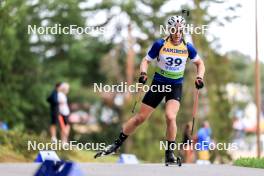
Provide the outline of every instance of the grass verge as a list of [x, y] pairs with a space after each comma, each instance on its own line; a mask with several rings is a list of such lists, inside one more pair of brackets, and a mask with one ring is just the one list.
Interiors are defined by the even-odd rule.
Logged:
[[263, 168], [264, 170], [264, 157], [262, 158], [240, 158], [234, 161], [234, 165], [239, 166], [247, 167], [258, 168]]
[[[4, 131], [0, 131], [0, 162], [33, 162], [37, 155], [39, 151], [28, 150], [28, 140], [45, 143], [50, 142], [46, 137], [37, 135], [35, 134], [28, 134], [15, 131], [10, 131], [6, 132]], [[110, 156], [99, 158], [95, 160], [93, 157], [96, 153], [92, 151], [78, 150], [59, 150], [61, 151], [56, 151], [60, 159], [66, 160], [70, 160], [76, 162], [110, 162], [112, 163], [117, 161], [118, 160], [117, 156]]]

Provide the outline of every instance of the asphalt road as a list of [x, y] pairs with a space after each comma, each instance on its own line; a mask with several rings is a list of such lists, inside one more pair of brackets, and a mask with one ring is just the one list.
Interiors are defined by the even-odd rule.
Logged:
[[[165, 167], [164, 164], [144, 164], [132, 165], [116, 164], [82, 163], [78, 163], [79, 167], [86, 176], [177, 176], [175, 175], [182, 176], [264, 176], [264, 169], [260, 169], [240, 167], [228, 165], [205, 165], [185, 164], [184, 163], [182, 167], [174, 166]], [[31, 163], [4, 163], [0, 165], [0, 176], [31, 176], [35, 173], [39, 166], [39, 164]]]

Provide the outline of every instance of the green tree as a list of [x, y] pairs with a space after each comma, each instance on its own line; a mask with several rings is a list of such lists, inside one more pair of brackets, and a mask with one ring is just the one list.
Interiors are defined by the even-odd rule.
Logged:
[[[49, 114], [48, 105], [46, 99], [56, 82], [61, 81], [69, 81], [74, 91], [82, 90], [93, 82], [93, 80], [105, 80], [105, 75], [101, 74], [97, 71], [100, 63], [100, 59], [109, 49], [111, 45], [99, 40], [99, 37], [68, 35], [61, 34], [55, 35], [34, 33], [28, 34], [28, 29], [29, 25], [38, 27], [45, 26], [51, 27], [58, 23], [63, 27], [68, 26], [73, 24], [82, 27], [86, 25], [86, 17], [81, 14], [86, 10], [81, 10], [79, 4], [83, 1], [77, 2], [72, 0], [52, 1], [48, 0], [32, 1], [21, 1], [15, 0], [13, 1], [5, 1], [1, 3], [0, 36], [0, 78], [1, 82], [0, 89], [0, 95], [1, 119], [7, 122], [12, 127], [20, 126], [26, 129], [40, 132], [46, 130], [49, 123]], [[88, 92], [82, 95], [73, 93], [71, 99], [79, 99], [91, 93]]]

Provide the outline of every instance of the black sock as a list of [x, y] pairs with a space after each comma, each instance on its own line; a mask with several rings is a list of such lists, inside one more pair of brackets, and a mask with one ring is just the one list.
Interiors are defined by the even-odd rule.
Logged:
[[122, 132], [121, 132], [119, 136], [119, 139], [123, 142], [127, 139], [128, 135], [127, 135]]
[[119, 135], [119, 138], [114, 142], [117, 144], [121, 144], [127, 139], [128, 135], [125, 134], [121, 131]]

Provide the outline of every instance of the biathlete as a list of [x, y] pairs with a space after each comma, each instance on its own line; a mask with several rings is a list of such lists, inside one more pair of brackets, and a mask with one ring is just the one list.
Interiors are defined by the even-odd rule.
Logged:
[[184, 76], [185, 65], [188, 58], [196, 65], [197, 73], [195, 83], [196, 88], [199, 89], [203, 88], [204, 84], [203, 79], [205, 71], [204, 61], [198, 55], [196, 50], [192, 44], [184, 41], [183, 34], [185, 23], [185, 19], [181, 16], [172, 16], [168, 19], [167, 23], [170, 34], [164, 39], [160, 39], [156, 40], [141, 63], [140, 68], [140, 74], [139, 83], [145, 84], [147, 80], [147, 72], [149, 63], [157, 59], [156, 70], [152, 83], [152, 85], [170, 85], [171, 88], [169, 92], [154, 91], [150, 89], [145, 95], [142, 101], [139, 112], [129, 119], [123, 126], [118, 138], [114, 142], [114, 143], [106, 147], [105, 150], [100, 152], [95, 155], [95, 158], [104, 155], [112, 154], [116, 152], [124, 142], [128, 136], [132, 134], [138, 126], [142, 124], [146, 120], [165, 97], [166, 104], [165, 107], [165, 113], [167, 129], [166, 130], [166, 139], [169, 147], [165, 152], [165, 161], [166, 165], [169, 164], [177, 163], [177, 159], [171, 146], [173, 143], [175, 146], [176, 132], [177, 134], [176, 117], [179, 110], [182, 93], [182, 87]]

